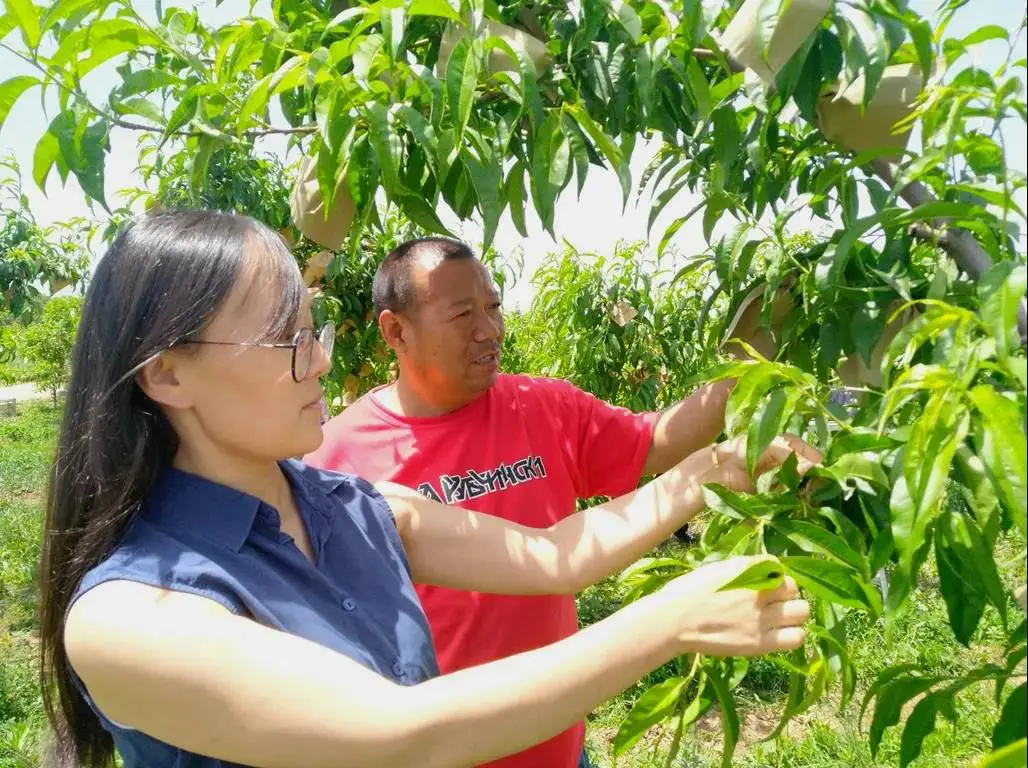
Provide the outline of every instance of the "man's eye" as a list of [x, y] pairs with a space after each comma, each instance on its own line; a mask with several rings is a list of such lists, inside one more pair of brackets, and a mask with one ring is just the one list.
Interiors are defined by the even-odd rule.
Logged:
[[465, 310], [454, 316], [457, 318], [462, 318], [467, 317], [471, 315], [471, 311], [469, 310]]

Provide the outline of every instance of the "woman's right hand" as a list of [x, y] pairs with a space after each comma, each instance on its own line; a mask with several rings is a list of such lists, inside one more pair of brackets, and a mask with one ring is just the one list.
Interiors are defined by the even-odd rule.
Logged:
[[746, 588], [719, 590], [753, 565], [769, 558], [757, 556], [732, 558], [702, 566], [672, 581], [652, 597], [664, 602], [660, 613], [671, 620], [668, 631], [673, 632], [682, 653], [701, 653], [716, 656], [752, 656], [791, 650], [803, 646], [805, 631], [802, 626], [810, 616], [810, 605], [799, 597], [797, 584], [788, 576], [776, 590], [759, 591]]

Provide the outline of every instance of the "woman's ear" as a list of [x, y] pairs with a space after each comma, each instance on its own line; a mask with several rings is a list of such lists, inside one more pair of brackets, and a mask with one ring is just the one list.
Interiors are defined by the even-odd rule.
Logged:
[[176, 409], [186, 409], [193, 405], [192, 399], [179, 376], [180, 358], [173, 352], [165, 352], [156, 356], [144, 365], [136, 375], [136, 382], [148, 397], [155, 402], [166, 407]]

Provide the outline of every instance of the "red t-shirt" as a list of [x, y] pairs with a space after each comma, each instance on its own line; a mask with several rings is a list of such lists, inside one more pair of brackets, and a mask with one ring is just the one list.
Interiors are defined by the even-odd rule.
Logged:
[[[407, 418], [386, 409], [372, 391], [324, 426], [325, 442], [305, 460], [317, 467], [355, 474], [371, 481], [388, 480], [413, 488], [430, 498], [538, 528], [547, 528], [575, 511], [577, 498], [620, 495], [636, 488], [650, 446], [656, 414], [639, 414], [607, 404], [564, 381], [502, 374], [488, 391], [467, 406], [439, 417]], [[572, 635], [578, 628], [574, 595], [510, 596], [460, 591], [417, 584], [417, 590], [431, 626], [441, 672], [446, 673], [544, 646]], [[491, 768], [573, 768], [578, 765], [584, 738], [584, 722], [526, 751], [489, 764]]]

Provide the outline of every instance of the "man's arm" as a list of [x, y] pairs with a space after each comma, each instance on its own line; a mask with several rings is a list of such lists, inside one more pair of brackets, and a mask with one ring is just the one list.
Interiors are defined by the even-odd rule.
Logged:
[[[739, 439], [719, 446], [717, 467], [711, 449], [699, 451], [641, 488], [609, 502], [583, 510], [546, 529], [531, 528], [485, 514], [435, 503], [406, 488], [390, 483], [375, 483], [392, 508], [415, 581], [458, 589], [505, 594], [572, 594], [628, 566], [658, 545], [703, 508], [702, 485], [714, 481], [741, 491], [751, 487], [745, 468], [745, 444]], [[776, 438], [758, 464], [758, 473], [779, 465], [793, 452], [799, 454], [801, 472], [821, 459], [815, 450], [797, 438]]]
[[734, 378], [705, 385], [684, 399], [660, 413], [654, 429], [650, 446], [642, 472], [643, 476], [658, 475], [664, 473], [690, 455], [713, 442], [724, 429], [725, 405], [735, 382]]
[[[733, 378], [708, 384], [659, 414], [643, 470], [643, 476], [656, 475], [666, 471], [694, 452], [714, 441], [724, 428], [725, 409], [728, 398], [735, 383]], [[763, 288], [758, 288], [745, 300], [727, 332], [729, 339], [743, 339], [764, 358], [773, 359], [777, 350], [777, 344], [761, 323], [760, 316]], [[791, 305], [788, 292], [779, 292], [775, 299], [771, 322], [772, 329], [779, 330]], [[743, 347], [729, 340], [724, 346], [725, 352], [740, 361], [752, 359]]]

